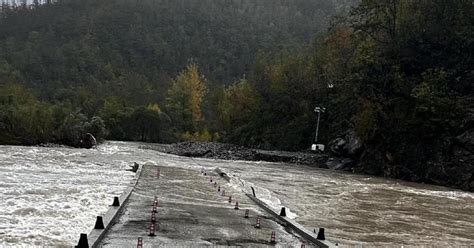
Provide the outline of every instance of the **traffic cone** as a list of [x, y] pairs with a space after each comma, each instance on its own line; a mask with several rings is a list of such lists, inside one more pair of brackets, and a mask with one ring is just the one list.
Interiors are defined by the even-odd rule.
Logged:
[[147, 236], [156, 236], [155, 233], [155, 223], [151, 223], [150, 226], [149, 231], [149, 235]]
[[152, 223], [156, 223], [156, 216], [155, 212], [152, 211], [151, 221]]
[[275, 231], [272, 231], [271, 236], [271, 238], [270, 243], [275, 244], [276, 242], [276, 236]]
[[143, 242], [141, 237], [138, 237], [137, 248], [143, 248]]
[[157, 213], [158, 201], [156, 197], [155, 198], [155, 199], [153, 203], [153, 206], [152, 211], [155, 213]]

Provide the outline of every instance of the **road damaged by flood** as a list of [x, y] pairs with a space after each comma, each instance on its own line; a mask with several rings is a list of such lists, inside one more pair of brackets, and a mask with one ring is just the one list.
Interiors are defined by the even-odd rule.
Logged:
[[110, 228], [97, 247], [129, 247], [136, 246], [140, 237], [143, 247], [187, 247], [210, 246], [279, 247], [300, 247], [303, 243], [307, 247], [311, 247], [307, 240], [296, 234], [283, 223], [261, 208], [241, 191], [232, 186], [214, 171], [199, 171], [190, 169], [144, 165], [142, 174], [129, 199], [125, 204], [123, 213]]

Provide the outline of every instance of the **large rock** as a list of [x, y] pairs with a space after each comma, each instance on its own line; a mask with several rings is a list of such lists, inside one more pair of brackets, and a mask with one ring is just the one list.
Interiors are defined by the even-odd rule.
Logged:
[[332, 154], [336, 155], [341, 156], [344, 154], [344, 148], [346, 144], [346, 140], [340, 137], [330, 141], [328, 145], [330, 150]]
[[91, 148], [96, 146], [97, 145], [97, 141], [96, 139], [92, 134], [88, 133], [80, 140], [79, 145], [79, 147], [84, 148], [90, 149]]
[[351, 171], [354, 165], [354, 160], [353, 160], [349, 158], [331, 158], [333, 157], [329, 158], [328, 159], [325, 164], [328, 169], [336, 170]]
[[343, 135], [331, 141], [330, 141], [328, 145], [330, 150], [334, 155], [346, 157], [357, 158], [360, 154], [362, 150], [362, 143], [353, 129], [350, 129]]

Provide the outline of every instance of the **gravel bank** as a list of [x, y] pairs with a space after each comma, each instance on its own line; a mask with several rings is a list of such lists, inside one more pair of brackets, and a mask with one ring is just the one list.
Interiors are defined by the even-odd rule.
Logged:
[[306, 152], [267, 151], [265, 150], [253, 149], [230, 144], [209, 142], [183, 142], [169, 145], [159, 144], [153, 144], [141, 146], [141, 148], [154, 150], [162, 152], [181, 156], [207, 158], [213, 159], [234, 160], [258, 161], [281, 162], [307, 165], [322, 168], [327, 168], [339, 170], [349, 170], [351, 161], [330, 157], [325, 154], [321, 154]]

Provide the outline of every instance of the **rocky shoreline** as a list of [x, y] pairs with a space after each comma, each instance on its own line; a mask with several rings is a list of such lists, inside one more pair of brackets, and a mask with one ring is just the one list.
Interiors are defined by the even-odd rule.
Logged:
[[351, 171], [353, 163], [353, 160], [345, 158], [330, 157], [329, 155], [325, 154], [306, 152], [266, 151], [268, 150], [253, 149], [230, 144], [210, 142], [182, 142], [168, 145], [166, 144], [152, 144], [140, 146], [143, 149], [149, 149], [180, 156], [230, 160], [261, 161], [274, 162], [280, 162], [306, 165], [321, 168], [347, 171]]
[[[421, 183], [426, 183], [462, 189], [468, 191], [474, 191], [474, 181], [469, 173], [465, 173], [468, 177], [460, 177], [458, 170], [442, 170], [442, 173], [437, 170], [438, 166], [432, 166], [431, 173], [423, 178], [395, 176], [374, 172], [369, 168], [365, 168], [365, 163], [356, 159], [354, 155], [360, 153], [357, 142], [350, 141], [351, 139], [346, 137], [344, 140], [338, 140], [329, 145], [329, 150], [330, 154], [314, 153], [308, 151], [304, 152], [269, 151], [244, 147], [230, 144], [210, 142], [184, 142], [172, 144], [148, 144], [139, 147], [143, 149], [149, 149], [157, 151], [181, 156], [229, 160], [261, 161], [274, 162], [279, 162], [305, 165], [320, 168], [344, 171], [385, 177]], [[463, 171], [470, 171], [473, 165], [465, 167]], [[411, 175], [417, 175], [414, 173], [408, 173]], [[378, 162], [384, 164], [382, 160]]]

